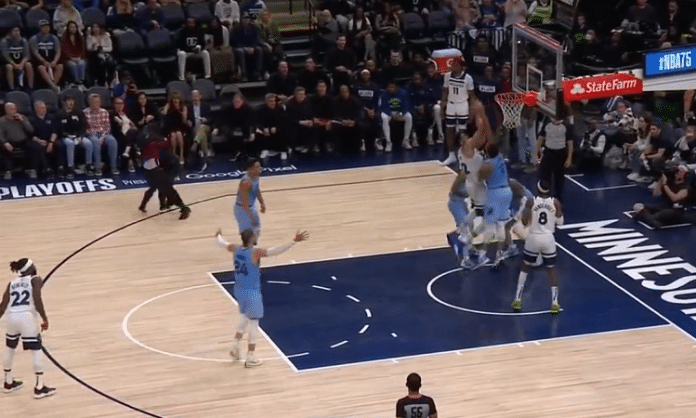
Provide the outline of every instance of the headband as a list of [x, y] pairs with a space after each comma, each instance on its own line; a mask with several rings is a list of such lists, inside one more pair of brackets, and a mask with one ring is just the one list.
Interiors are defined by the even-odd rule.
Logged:
[[24, 273], [28, 270], [33, 266], [33, 261], [30, 259], [29, 258], [27, 262], [19, 271], [20, 273]]
[[542, 193], [547, 193], [550, 191], [546, 189], [545, 189], [541, 186], [541, 182], [539, 181], [537, 184], [538, 191]]

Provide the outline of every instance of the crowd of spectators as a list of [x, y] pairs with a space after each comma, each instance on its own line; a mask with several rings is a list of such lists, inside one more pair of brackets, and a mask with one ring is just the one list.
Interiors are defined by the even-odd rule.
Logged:
[[[524, 109], [520, 125], [513, 130], [502, 128], [502, 117], [494, 95], [512, 90], [509, 45], [491, 42], [489, 33], [523, 21], [542, 27], [555, 24], [554, 3], [544, 0], [529, 2], [522, 0], [447, 0], [373, 4], [332, 1], [319, 5], [313, 52], [299, 69], [285, 61], [278, 27], [261, 0], [248, 1], [240, 5], [234, 0], [220, 0], [210, 6], [210, 21], [186, 18], [175, 32], [178, 79], [185, 79], [191, 71], [210, 79], [226, 72], [241, 80], [267, 78], [265, 102], [259, 107], [249, 105], [240, 93], [230, 104], [215, 112], [195, 92], [189, 100], [173, 90], [163, 107], [153, 107], [115, 57], [119, 37], [130, 32], [146, 38], [148, 33], [168, 27], [163, 9], [180, 6], [178, 0], [148, 0], [147, 5], [123, 0], [77, 4], [63, 0], [54, 7], [52, 19], [39, 19], [35, 34], [26, 27], [10, 30], [0, 46], [6, 61], [5, 70], [8, 87], [32, 89], [42, 84], [59, 92], [60, 88], [96, 84], [113, 87], [110, 103], [102, 103], [104, 96], [90, 96], [86, 111], [76, 97], [66, 96], [57, 115], [40, 102], [35, 103], [35, 115], [20, 115], [13, 103], [6, 104], [6, 115], [0, 122], [0, 156], [5, 179], [11, 177], [14, 149], [23, 150], [30, 178], [45, 175], [103, 174], [102, 156], [112, 175], [123, 169], [134, 171], [140, 162], [137, 135], [154, 123], [170, 138], [177, 158], [191, 168], [204, 168], [212, 154], [212, 138], [221, 138], [234, 155], [289, 158], [292, 153], [325, 153], [390, 152], [396, 146], [404, 149], [444, 142], [440, 106], [442, 78], [429, 56], [434, 46], [411, 42], [403, 26], [408, 17], [419, 16], [427, 26], [428, 16], [443, 12], [451, 22], [449, 29], [474, 34], [464, 50], [467, 73], [475, 80], [475, 94], [485, 107], [506, 158], [531, 173], [538, 162], [536, 140], [550, 120], [532, 109]], [[620, 100], [602, 120], [592, 120], [572, 159], [580, 168], [621, 160], [614, 165], [633, 169], [630, 180], [659, 180], [660, 166], [652, 167], [643, 160], [663, 160], [664, 151], [659, 158], [648, 158], [655, 142], [648, 139], [651, 123], [649, 111], [658, 119], [672, 122], [671, 136], [683, 131], [684, 138], [680, 147], [690, 146], [686, 114], [693, 109], [692, 100], [678, 118], [663, 109], [684, 108], [686, 100], [668, 92], [627, 105]], [[690, 41], [689, 17], [679, 11], [679, 2], [652, 5], [639, 0], [628, 10], [619, 32], [580, 12], [570, 38], [574, 44], [573, 54], [589, 57], [589, 44], [609, 35], [613, 41], [600, 43], [604, 56], [623, 59], [625, 32], [651, 29], [662, 42], [681, 43]], [[83, 15], [88, 7], [102, 8], [107, 25], [92, 24], [85, 29]], [[568, 132], [574, 132], [572, 117], [567, 118]], [[42, 2], [29, 9], [52, 8]], [[668, 138], [675, 147], [678, 138]], [[655, 25], [645, 26], [646, 18]]]
[[[190, 76], [210, 78], [215, 76], [221, 80], [263, 79], [283, 55], [278, 27], [262, 0], [249, 0], [240, 5], [234, 0], [220, 0], [216, 2], [167, 0], [97, 0], [90, 2], [63, 0], [56, 2], [40, 0], [37, 4], [12, 1], [0, 9], [4, 11], [0, 25], [0, 42], [6, 86], [9, 90], [20, 89], [50, 88], [56, 91], [68, 87], [112, 86], [115, 82], [117, 67], [131, 65], [124, 61], [132, 54], [140, 58], [148, 58], [148, 47], [157, 43], [157, 54], [162, 49], [175, 57], [179, 72], [161, 71], [156, 80], [166, 83], [173, 76], [183, 80]], [[143, 70], [144, 78], [152, 74], [149, 70]]]

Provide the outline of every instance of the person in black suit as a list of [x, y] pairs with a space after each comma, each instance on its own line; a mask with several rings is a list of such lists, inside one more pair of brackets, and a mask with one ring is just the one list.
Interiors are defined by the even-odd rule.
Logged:
[[352, 72], [356, 64], [356, 58], [355, 53], [351, 48], [347, 46], [346, 35], [340, 34], [337, 39], [335, 47], [327, 53], [324, 66], [332, 75], [335, 93], [337, 94], [339, 85], [350, 85], [351, 83]]
[[292, 146], [294, 146], [295, 150], [301, 153], [307, 153], [312, 145], [313, 129], [313, 118], [312, 103], [306, 98], [306, 91], [304, 87], [299, 86], [295, 88], [294, 96], [289, 99], [286, 104], [286, 110], [288, 125], [292, 140]]
[[227, 145], [232, 152], [233, 156], [232, 161], [240, 159], [244, 159], [251, 155], [255, 155], [256, 151], [254, 142], [255, 136], [253, 129], [255, 117], [255, 111], [245, 101], [244, 96], [240, 93], [236, 93], [233, 98], [231, 105], [227, 105], [219, 112], [215, 122], [216, 128], [220, 131], [222, 136], [228, 139]]
[[351, 96], [351, 91], [349, 85], [341, 85], [339, 88], [339, 96], [335, 99], [333, 107], [335, 129], [338, 140], [338, 145], [342, 152], [351, 153], [358, 153], [360, 149], [362, 136], [359, 122], [362, 117], [362, 103], [355, 98]]
[[212, 132], [211, 127], [211, 110], [209, 104], [202, 102], [202, 97], [199, 91], [193, 90], [191, 96], [191, 103], [188, 110], [188, 116], [191, 122], [194, 136], [191, 155], [200, 157], [202, 161], [202, 166], [201, 171], [206, 169], [208, 164], [208, 159], [212, 154], [209, 146], [209, 142]]
[[265, 104], [260, 107], [257, 113], [257, 133], [256, 140], [261, 151], [260, 157], [263, 159], [269, 156], [274, 156], [280, 153], [282, 161], [287, 159], [289, 146], [287, 139], [282, 131], [284, 127], [284, 114], [278, 103], [276, 95], [268, 92], [265, 97]]
[[151, 123], [158, 121], [159, 113], [154, 105], [149, 102], [147, 96], [143, 91], [137, 94], [137, 101], [135, 105], [127, 110], [129, 117], [135, 124], [138, 130], [143, 130]]
[[297, 85], [297, 78], [289, 72], [289, 66], [287, 61], [280, 61], [278, 65], [278, 71], [275, 73], [268, 79], [267, 86], [268, 93], [272, 93], [275, 94], [280, 102], [285, 103], [294, 94], [294, 90]]

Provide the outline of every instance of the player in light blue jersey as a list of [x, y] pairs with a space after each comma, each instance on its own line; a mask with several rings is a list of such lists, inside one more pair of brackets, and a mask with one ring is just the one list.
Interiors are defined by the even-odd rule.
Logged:
[[466, 256], [468, 249], [468, 243], [470, 240], [470, 234], [467, 221], [468, 211], [466, 181], [467, 175], [466, 171], [462, 170], [455, 179], [451, 187], [448, 203], [448, 208], [454, 219], [456, 228], [455, 230], [447, 234], [447, 240], [449, 244], [455, 252], [459, 265], [461, 265], [464, 257]]
[[505, 232], [505, 226], [510, 219], [510, 208], [513, 194], [509, 184], [508, 172], [503, 158], [496, 143], [488, 143], [486, 149], [488, 157], [479, 171], [479, 177], [487, 182], [488, 197], [484, 207], [484, 221], [473, 234], [478, 235], [485, 231], [484, 244], [474, 268], [484, 264], [489, 261], [486, 255], [488, 242], [494, 238], [498, 238], [498, 248], [494, 264], [496, 268], [505, 257], [503, 248]]
[[293, 240], [289, 243], [268, 249], [254, 248], [257, 242], [257, 238], [252, 229], [247, 229], [241, 232], [242, 245], [231, 244], [223, 238], [221, 230], [216, 231], [216, 241], [234, 255], [234, 268], [235, 274], [234, 297], [237, 302], [241, 315], [235, 336], [236, 346], [231, 350], [230, 355], [236, 360], [240, 360], [241, 340], [245, 331], [249, 327], [248, 351], [245, 363], [245, 367], [249, 368], [258, 366], [262, 363], [254, 354], [259, 332], [259, 321], [263, 316], [263, 304], [261, 292], [260, 273], [260, 259], [266, 257], [280, 255], [289, 249], [296, 243], [306, 240], [309, 236], [307, 232], [297, 232]]
[[239, 185], [234, 210], [234, 215], [239, 227], [240, 234], [247, 229], [251, 229], [257, 238], [260, 236], [261, 226], [260, 217], [255, 206], [257, 199], [260, 205], [260, 212], [265, 214], [266, 206], [260, 188], [259, 179], [261, 172], [261, 165], [259, 161], [255, 159], [249, 159], [247, 172], [242, 178]]

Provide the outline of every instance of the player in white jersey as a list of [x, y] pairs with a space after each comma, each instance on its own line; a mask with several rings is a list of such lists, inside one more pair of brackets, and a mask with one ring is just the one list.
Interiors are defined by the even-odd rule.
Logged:
[[472, 209], [476, 212], [474, 216], [483, 216], [482, 212], [483, 206], [486, 200], [486, 186], [484, 181], [480, 179], [479, 172], [484, 162], [484, 158], [481, 152], [474, 147], [472, 138], [469, 138], [466, 132], [462, 132], [460, 135], [461, 146], [458, 152], [459, 167], [460, 171], [466, 175], [466, 191], [471, 200]]
[[46, 386], [42, 383], [43, 369], [43, 363], [41, 349], [41, 338], [37, 314], [42, 318], [40, 329], [45, 332], [49, 326], [43, 303], [41, 291], [43, 283], [42, 278], [37, 275], [37, 270], [32, 260], [24, 258], [10, 263], [11, 271], [18, 274], [9, 284], [0, 303], [0, 318], [7, 311], [6, 349], [3, 361], [4, 376], [4, 393], [11, 393], [21, 388], [23, 383], [12, 378], [12, 368], [14, 355], [21, 337], [24, 350], [32, 351], [36, 383], [34, 390], [34, 398], [39, 399], [55, 395], [56, 389]]
[[447, 160], [443, 161], [443, 165], [449, 165], [457, 162], [456, 153], [457, 145], [455, 141], [457, 128], [458, 126], [464, 129], [469, 119], [470, 101], [474, 99], [473, 91], [475, 87], [472, 77], [466, 73], [464, 59], [460, 57], [452, 59], [451, 72], [444, 74], [443, 90], [441, 104], [441, 111], [446, 127], [446, 143], [448, 154]]
[[531, 200], [527, 200], [522, 217], [522, 223], [529, 226], [529, 232], [525, 240], [524, 253], [524, 261], [519, 276], [516, 295], [511, 307], [515, 310], [521, 310], [522, 302], [522, 293], [528, 273], [540, 254], [549, 274], [552, 297], [551, 314], [558, 314], [561, 310], [558, 300], [558, 279], [554, 267], [556, 259], [556, 244], [554, 236], [555, 226], [563, 224], [563, 214], [560, 202], [549, 194], [549, 184], [543, 180], [538, 183], [538, 196]]

